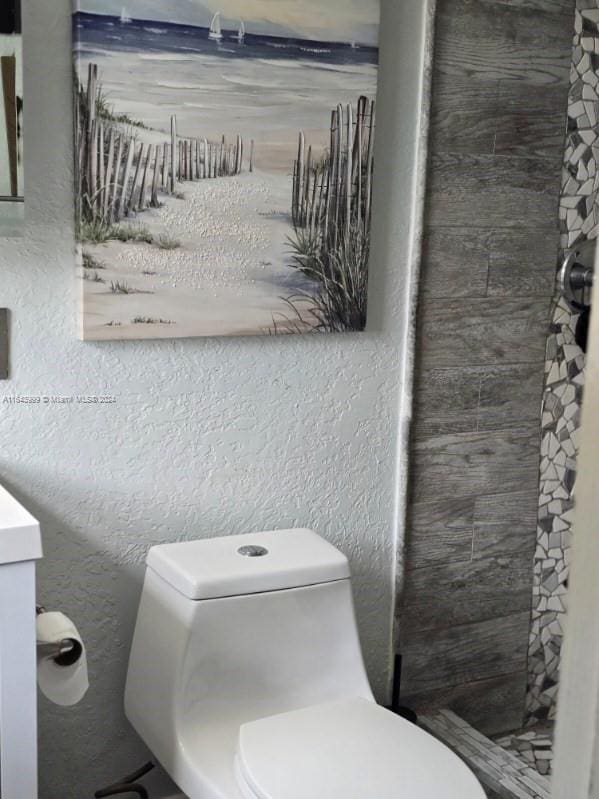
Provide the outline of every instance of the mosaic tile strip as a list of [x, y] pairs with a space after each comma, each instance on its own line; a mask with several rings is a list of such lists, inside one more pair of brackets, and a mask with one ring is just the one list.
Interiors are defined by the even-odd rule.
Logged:
[[[584, 381], [585, 356], [575, 342], [574, 332], [578, 318], [559, 297], [555, 302], [547, 345], [545, 371], [545, 388], [542, 410], [542, 438], [537, 542], [534, 561], [533, 600], [529, 646], [526, 718], [529, 726], [555, 718], [563, 628], [563, 618], [566, 608], [571, 532], [581, 406]], [[599, 22], [599, 0], [577, 0], [568, 112], [568, 125], [559, 213], [562, 249], [566, 249], [582, 239], [596, 238], [599, 232]]]
[[476, 775], [490, 796], [502, 799], [550, 799], [550, 784], [548, 778], [542, 775], [532, 766], [512, 752], [481, 734], [451, 711], [444, 709], [432, 714], [420, 717], [418, 722], [421, 726], [447, 745], [463, 759]]

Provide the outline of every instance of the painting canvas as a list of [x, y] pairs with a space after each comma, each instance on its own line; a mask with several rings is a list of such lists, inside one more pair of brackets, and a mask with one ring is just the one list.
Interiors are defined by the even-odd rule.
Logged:
[[81, 289], [80, 331], [85, 340], [360, 331], [365, 327], [372, 198], [378, 58], [379, 0], [170, 0], [82, 0], [75, 0], [73, 19], [75, 64], [74, 113], [78, 279]]

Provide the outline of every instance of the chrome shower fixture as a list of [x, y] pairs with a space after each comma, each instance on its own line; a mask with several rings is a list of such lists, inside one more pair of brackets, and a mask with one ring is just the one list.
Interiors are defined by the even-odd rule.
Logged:
[[591, 295], [593, 284], [596, 247], [596, 239], [581, 242], [565, 252], [564, 259], [559, 272], [558, 281], [560, 290], [572, 311], [579, 312], [589, 309], [591, 302]]

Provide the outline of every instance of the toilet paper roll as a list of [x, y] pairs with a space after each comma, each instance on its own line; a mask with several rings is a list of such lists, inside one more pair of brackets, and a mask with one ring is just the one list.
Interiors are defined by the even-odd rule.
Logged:
[[[73, 639], [81, 648], [78, 659], [73, 663], [66, 665], [61, 665], [51, 656], [38, 656], [38, 684], [43, 694], [53, 703], [64, 706], [74, 705], [82, 699], [89, 688], [86, 653], [82, 640], [73, 622], [61, 612], [44, 612], [37, 616], [36, 627], [36, 635], [38, 644], [56, 644], [57, 648], [64, 639]], [[65, 661], [69, 661], [68, 656]]]

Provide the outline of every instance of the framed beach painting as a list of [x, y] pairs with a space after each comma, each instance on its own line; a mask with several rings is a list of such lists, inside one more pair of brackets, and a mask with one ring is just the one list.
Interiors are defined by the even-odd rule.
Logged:
[[379, 0], [127, 0], [74, 0], [75, 153], [78, 278], [81, 288], [80, 331], [84, 340], [359, 331], [365, 328], [371, 219], [378, 59]]

